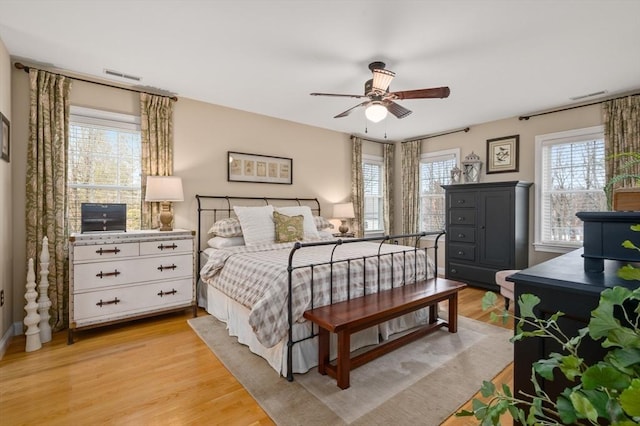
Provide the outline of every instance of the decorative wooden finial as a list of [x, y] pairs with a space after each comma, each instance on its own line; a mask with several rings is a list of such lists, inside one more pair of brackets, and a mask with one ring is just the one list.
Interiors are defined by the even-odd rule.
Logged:
[[27, 313], [24, 323], [27, 328], [25, 333], [26, 337], [26, 352], [29, 352], [37, 350], [41, 348], [40, 333], [38, 326], [40, 319], [40, 317], [37, 311], [39, 305], [36, 303], [37, 293], [35, 290], [36, 284], [33, 263], [33, 258], [28, 259], [28, 268], [25, 299], [28, 301], [24, 309]]
[[49, 310], [52, 304], [52, 303], [48, 296], [48, 290], [49, 284], [48, 280], [49, 270], [49, 258], [48, 239], [45, 235], [43, 239], [41, 255], [40, 256], [40, 277], [41, 275], [39, 287], [40, 296], [38, 300], [38, 310], [40, 318], [39, 326], [41, 343], [45, 343], [52, 340], [52, 333], [51, 326], [49, 322], [50, 318]]

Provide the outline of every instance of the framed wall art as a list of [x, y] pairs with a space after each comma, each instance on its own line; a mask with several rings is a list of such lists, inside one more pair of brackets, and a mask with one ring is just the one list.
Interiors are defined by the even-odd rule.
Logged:
[[228, 151], [228, 172], [227, 176], [229, 182], [243, 182], [262, 183], [285, 184], [292, 184], [292, 159], [283, 157], [271, 156], [234, 152]]
[[3, 160], [10, 162], [10, 123], [8, 119], [0, 112], [1, 122], [0, 143], [1, 151], [0, 155]]
[[486, 173], [489, 174], [495, 173], [514, 172], [518, 172], [519, 142], [519, 135], [513, 135], [504, 137], [491, 139], [487, 140], [487, 168]]

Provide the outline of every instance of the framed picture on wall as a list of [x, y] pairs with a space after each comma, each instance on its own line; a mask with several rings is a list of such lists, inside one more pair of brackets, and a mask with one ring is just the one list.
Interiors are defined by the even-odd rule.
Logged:
[[292, 184], [292, 159], [290, 158], [235, 152], [229, 151], [227, 160], [228, 174], [228, 182], [272, 183], [277, 184]]
[[6, 161], [10, 163], [10, 123], [8, 119], [0, 112], [2, 129], [1, 128], [0, 136], [1, 158]]
[[511, 136], [501, 137], [487, 140], [487, 174], [495, 173], [514, 172], [518, 172], [519, 142], [519, 135], [513, 135]]

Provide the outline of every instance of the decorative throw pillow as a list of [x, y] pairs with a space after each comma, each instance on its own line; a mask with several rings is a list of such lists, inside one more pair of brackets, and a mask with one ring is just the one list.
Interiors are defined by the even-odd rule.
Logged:
[[237, 237], [242, 236], [242, 230], [240, 222], [237, 218], [227, 218], [216, 221], [209, 230], [208, 233], [216, 236], [228, 238], [231, 237]]
[[304, 220], [304, 215], [288, 216], [274, 211], [273, 216], [275, 224], [275, 239], [276, 243], [282, 243], [299, 241], [304, 238], [304, 230], [303, 226]]
[[247, 246], [270, 243], [273, 243], [275, 239], [275, 234], [273, 218], [273, 207], [272, 205], [257, 207], [250, 207], [234, 206], [234, 211], [240, 222], [244, 239]]
[[334, 225], [325, 218], [321, 216], [313, 216], [313, 219], [315, 223], [316, 229], [319, 231], [327, 229], [333, 229]]
[[319, 238], [311, 209], [309, 206], [289, 206], [285, 207], [277, 207], [275, 210], [280, 213], [289, 216], [302, 215], [304, 219], [303, 221], [304, 239], [309, 240], [314, 240]]

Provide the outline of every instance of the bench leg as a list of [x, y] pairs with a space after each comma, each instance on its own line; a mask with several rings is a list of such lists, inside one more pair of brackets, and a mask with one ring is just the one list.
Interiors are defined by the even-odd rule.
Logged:
[[448, 302], [449, 315], [448, 320], [448, 329], [450, 333], [457, 333], [458, 304], [458, 294], [459, 293], [455, 292], [449, 297]]
[[349, 375], [350, 373], [350, 332], [345, 331], [337, 333], [337, 376], [337, 384], [339, 388], [344, 389], [350, 387]]
[[319, 327], [318, 342], [318, 372], [323, 375], [327, 375], [326, 367], [330, 361], [330, 334], [328, 330]]
[[436, 323], [438, 318], [438, 305], [437, 303], [429, 306], [429, 318], [428, 323], [432, 324]]

